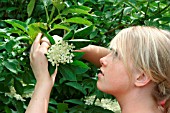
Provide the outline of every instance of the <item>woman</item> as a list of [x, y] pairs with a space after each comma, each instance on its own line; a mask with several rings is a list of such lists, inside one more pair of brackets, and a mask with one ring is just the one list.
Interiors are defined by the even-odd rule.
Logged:
[[[127, 28], [119, 32], [113, 39], [110, 44], [111, 50], [101, 47], [91, 45], [77, 51], [85, 52], [83, 58], [93, 63], [97, 66], [99, 66], [101, 71], [98, 75], [98, 79], [97, 84], [98, 89], [104, 92], [115, 96], [121, 108], [121, 112], [124, 113], [168, 113], [169, 104], [170, 88], [170, 70], [168, 69], [170, 66], [170, 34], [168, 31], [162, 30], [152, 27], [138, 26]], [[45, 113], [47, 112], [49, 97], [51, 90], [53, 86], [55, 77], [57, 72], [57, 69], [51, 77], [49, 76], [47, 59], [44, 55], [50, 45], [45, 41], [41, 39], [41, 34], [39, 34], [33, 44], [31, 50], [30, 57], [31, 65], [37, 81], [34, 93], [26, 112], [29, 113]], [[160, 108], [159, 102], [163, 100], [167, 100], [164, 110]]]

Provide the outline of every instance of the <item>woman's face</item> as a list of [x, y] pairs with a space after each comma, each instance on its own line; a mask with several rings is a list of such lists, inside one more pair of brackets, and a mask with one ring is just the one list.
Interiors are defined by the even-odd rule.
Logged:
[[117, 95], [124, 94], [129, 90], [130, 82], [130, 80], [127, 69], [122, 61], [118, 51], [113, 50], [113, 51], [106, 56], [100, 59], [101, 66], [100, 71], [101, 69], [101, 73], [98, 74], [98, 78], [97, 85], [98, 89], [106, 93], [111, 94], [115, 96]]

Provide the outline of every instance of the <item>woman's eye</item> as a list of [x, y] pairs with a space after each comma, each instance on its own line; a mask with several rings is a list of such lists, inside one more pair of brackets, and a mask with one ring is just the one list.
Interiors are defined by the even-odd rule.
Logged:
[[117, 57], [118, 56], [118, 52], [116, 51], [114, 51], [114, 55]]
[[109, 48], [113, 53], [114, 58], [115, 57], [118, 57], [119, 56], [117, 50], [113, 48]]

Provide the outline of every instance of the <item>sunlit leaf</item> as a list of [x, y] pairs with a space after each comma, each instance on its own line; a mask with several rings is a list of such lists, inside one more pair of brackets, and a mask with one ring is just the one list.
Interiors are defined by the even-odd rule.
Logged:
[[15, 59], [9, 59], [5, 61], [4, 60], [2, 64], [10, 71], [13, 73], [18, 74], [18, 61]]
[[52, 45], [55, 44], [55, 40], [53, 38], [47, 31], [47, 30], [44, 29], [40, 27], [41, 28], [39, 28], [42, 32], [49, 40]]
[[30, 17], [33, 11], [35, 5], [35, 1], [37, 0], [30, 0], [29, 5], [28, 3], [27, 9], [28, 17]]
[[69, 19], [67, 19], [63, 22], [67, 22], [80, 24], [84, 24], [89, 26], [92, 25], [92, 22], [88, 21], [88, 20], [81, 17], [73, 17]]
[[74, 30], [69, 31], [67, 34], [64, 35], [63, 40], [67, 40], [71, 39], [74, 35]]
[[47, 8], [50, 4], [52, 4], [52, 1], [50, 0], [41, 0]]
[[25, 32], [27, 32], [28, 29], [26, 24], [23, 22], [18, 20], [12, 19], [8, 19], [4, 21], [10, 24], [14, 27], [18, 28], [24, 31]]
[[35, 39], [35, 38], [38, 34], [38, 33], [42, 31], [38, 28], [40, 27], [46, 29], [47, 28], [45, 24], [40, 22], [37, 23], [33, 23], [29, 25], [28, 26], [28, 35], [29, 35], [31, 39]]
[[63, 29], [69, 31], [70, 31], [69, 27], [59, 24], [54, 24], [54, 25], [50, 31], [52, 31], [56, 29]]
[[67, 41], [71, 42], [96, 42], [93, 40], [81, 39], [72, 39]]
[[78, 8], [74, 7], [72, 7], [65, 9], [62, 13], [62, 14], [67, 15], [68, 13], [72, 13], [83, 14], [90, 15], [88, 12], [88, 11], [81, 9], [77, 7]]
[[93, 27], [95, 26], [92, 25], [90, 26], [88, 26], [77, 30], [75, 33], [74, 37], [77, 38], [84, 38], [91, 34], [92, 30], [93, 32]]

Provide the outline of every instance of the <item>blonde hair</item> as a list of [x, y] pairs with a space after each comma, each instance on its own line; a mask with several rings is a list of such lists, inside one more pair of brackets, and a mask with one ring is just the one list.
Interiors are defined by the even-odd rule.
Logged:
[[143, 71], [150, 77], [152, 81], [156, 83], [155, 89], [153, 91], [153, 96], [159, 101], [169, 97], [170, 93], [170, 42], [170, 32], [153, 27], [141, 26], [133, 26], [135, 27], [126, 28], [119, 32], [111, 42], [111, 46], [118, 48], [120, 54], [127, 68], [128, 66], [128, 59], [131, 59], [134, 65], [138, 70], [142, 70]]

